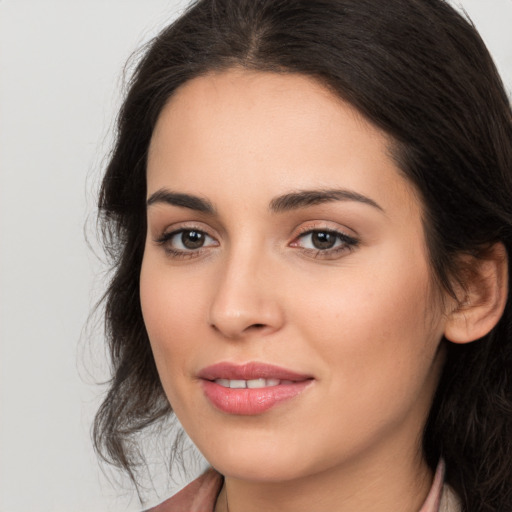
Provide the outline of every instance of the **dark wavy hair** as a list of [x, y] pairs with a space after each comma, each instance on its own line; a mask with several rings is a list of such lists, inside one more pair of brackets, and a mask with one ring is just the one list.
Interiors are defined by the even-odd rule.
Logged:
[[[105, 295], [106, 331], [112, 366], [110, 389], [96, 416], [93, 433], [96, 449], [104, 459], [130, 472], [140, 459], [137, 440], [142, 431], [167, 419], [173, 413], [160, 383], [143, 320], [139, 296], [139, 277], [146, 233], [146, 159], [152, 133], [160, 112], [177, 88], [194, 77], [235, 67], [280, 73], [300, 73], [314, 78], [357, 109], [394, 141], [393, 155], [404, 176], [413, 183], [424, 204], [424, 226], [431, 266], [438, 285], [450, 291], [454, 276], [459, 275], [458, 257], [462, 254], [476, 256], [499, 240], [512, 255], [512, 116], [510, 103], [491, 57], [473, 25], [442, 0], [315, 0], [203, 0], [193, 3], [181, 17], [150, 42], [133, 75], [118, 121], [116, 142], [100, 189], [99, 212], [105, 246], [113, 266], [112, 278]], [[423, 437], [424, 456], [433, 469], [441, 455], [446, 461], [446, 479], [462, 499], [464, 512], [512, 511], [512, 301], [509, 296], [504, 314], [496, 327], [480, 341], [459, 345], [443, 340], [447, 348], [446, 362]]]

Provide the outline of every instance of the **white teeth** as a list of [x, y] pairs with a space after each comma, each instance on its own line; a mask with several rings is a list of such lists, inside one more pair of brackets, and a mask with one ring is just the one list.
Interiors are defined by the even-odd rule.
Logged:
[[253, 389], [276, 386], [282, 383], [292, 384], [292, 381], [281, 381], [278, 379], [267, 379], [259, 378], [261, 379], [241, 380], [217, 379], [216, 378], [215, 383], [223, 387], [235, 389], [242, 389], [246, 388]]
[[248, 380], [247, 383], [247, 388], [255, 389], [256, 388], [263, 388], [267, 386], [266, 381], [267, 380], [260, 378], [262, 379], [258, 379]]
[[246, 388], [247, 386], [247, 382], [244, 380], [230, 380], [229, 385], [229, 387], [235, 389], [239, 389]]

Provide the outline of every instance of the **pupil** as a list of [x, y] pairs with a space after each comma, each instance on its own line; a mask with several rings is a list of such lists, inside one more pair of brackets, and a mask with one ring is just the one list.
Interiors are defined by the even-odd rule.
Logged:
[[201, 247], [204, 243], [204, 234], [200, 232], [196, 231], [184, 231], [181, 236], [182, 242], [185, 247], [189, 249], [196, 249]]
[[320, 249], [328, 249], [332, 248], [335, 244], [336, 240], [336, 235], [328, 232], [314, 232], [312, 235], [312, 241], [315, 248]]

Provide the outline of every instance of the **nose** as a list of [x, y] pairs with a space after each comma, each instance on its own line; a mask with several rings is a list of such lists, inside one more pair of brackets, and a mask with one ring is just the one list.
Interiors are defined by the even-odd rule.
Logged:
[[278, 298], [278, 290], [276, 286], [276, 274], [271, 262], [265, 262], [263, 258], [252, 255], [241, 255], [237, 258], [232, 257], [219, 274], [216, 289], [209, 312], [209, 322], [211, 327], [225, 337], [231, 339], [243, 338], [251, 333], [258, 333], [262, 335], [267, 335], [280, 329], [284, 322], [284, 316], [283, 305]]

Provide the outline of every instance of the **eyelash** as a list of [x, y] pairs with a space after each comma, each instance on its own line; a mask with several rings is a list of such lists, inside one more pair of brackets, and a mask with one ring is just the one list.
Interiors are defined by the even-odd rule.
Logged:
[[335, 244], [341, 241], [340, 245], [325, 249], [311, 248], [301, 248], [308, 256], [320, 259], [333, 259], [345, 252], [351, 252], [359, 245], [359, 240], [341, 231], [327, 228], [312, 228], [308, 227], [303, 229], [290, 245], [293, 247], [298, 247], [298, 240], [317, 234], [331, 235], [335, 237]]
[[203, 229], [194, 227], [192, 226], [178, 229], [161, 235], [156, 241], [157, 245], [163, 246], [166, 252], [171, 258], [178, 259], [189, 259], [201, 256], [201, 255], [209, 246], [202, 246], [196, 249], [189, 249], [187, 250], [177, 249], [171, 246], [171, 242], [174, 237], [189, 232], [194, 232], [214, 240], [214, 238], [209, 235]]
[[[334, 259], [343, 252], [352, 252], [359, 244], [359, 240], [340, 231], [327, 228], [304, 228], [294, 239], [289, 245], [291, 247], [298, 247], [307, 255], [316, 259]], [[210, 247], [214, 247], [218, 246], [218, 242], [206, 232], [202, 229], [198, 228], [192, 226], [175, 230], [163, 234], [155, 241], [158, 245], [163, 246], [167, 254], [174, 259], [189, 259], [199, 257]], [[203, 245], [195, 249], [177, 249], [170, 244], [174, 237], [188, 233], [194, 232], [215, 241], [215, 244]], [[335, 237], [335, 244], [342, 242], [334, 247], [324, 249], [300, 247], [298, 241], [307, 237], [316, 234], [330, 235]]]

